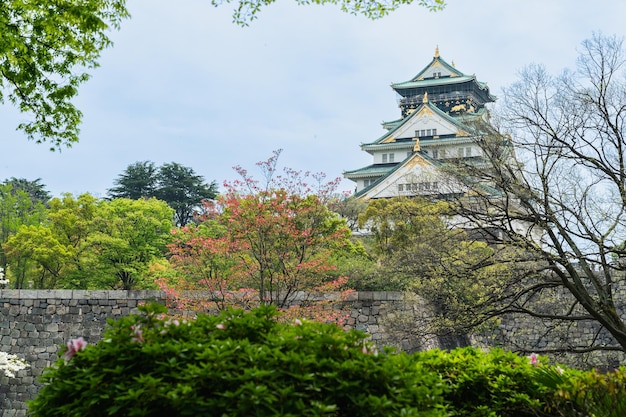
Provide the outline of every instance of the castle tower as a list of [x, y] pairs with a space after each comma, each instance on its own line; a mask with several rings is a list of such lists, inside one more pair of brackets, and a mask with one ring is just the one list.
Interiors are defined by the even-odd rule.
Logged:
[[365, 199], [420, 195], [430, 197], [441, 197], [456, 191], [448, 186], [444, 187], [444, 180], [440, 166], [450, 160], [460, 158], [480, 158], [482, 153], [467, 125], [472, 120], [488, 117], [485, 104], [495, 101], [486, 84], [478, 81], [474, 75], [466, 75], [442, 59], [437, 48], [431, 62], [409, 81], [391, 84], [392, 89], [399, 95], [400, 119], [382, 123], [387, 132], [374, 141], [362, 144], [361, 149], [372, 156], [372, 164], [362, 168], [344, 172], [344, 177], [356, 182], [356, 196]]

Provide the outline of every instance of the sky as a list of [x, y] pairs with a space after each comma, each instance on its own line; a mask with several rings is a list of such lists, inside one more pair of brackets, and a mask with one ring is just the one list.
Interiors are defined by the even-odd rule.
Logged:
[[[237, 179], [233, 166], [240, 165], [259, 178], [255, 163], [269, 158], [274, 150], [283, 149], [278, 165], [303, 171], [322, 172], [330, 179], [371, 163], [370, 155], [360, 150], [360, 144], [370, 142], [383, 135], [382, 122], [399, 118], [400, 113], [391, 83], [409, 80], [430, 62], [437, 46], [442, 58], [467, 74], [476, 74], [479, 81], [487, 82], [493, 95], [502, 96], [502, 89], [515, 82], [523, 67], [532, 63], [544, 64], [553, 74], [574, 65], [581, 42], [596, 33], [625, 36], [626, 3], [618, 0], [448, 0], [445, 10], [433, 13], [416, 4], [405, 6], [377, 21], [341, 12], [338, 6], [299, 6], [292, 0], [281, 0], [261, 10], [259, 18], [243, 29], [232, 22], [232, 6], [227, 4], [214, 9], [208, 0], [127, 0], [132, 18], [123, 22], [121, 30], [110, 33], [115, 45], [103, 52], [98, 69], [91, 71], [92, 78], [83, 85], [75, 102], [84, 114], [80, 142], [59, 152], [49, 152], [49, 146], [32, 143], [15, 127], [27, 118], [8, 103], [0, 106], [0, 180], [12, 177], [41, 181], [52, 195], [89, 193], [102, 198], [127, 166], [137, 161], [151, 161], [158, 165], [175, 162], [191, 168], [208, 182]], [[353, 190], [353, 182], [343, 179], [340, 190]]]

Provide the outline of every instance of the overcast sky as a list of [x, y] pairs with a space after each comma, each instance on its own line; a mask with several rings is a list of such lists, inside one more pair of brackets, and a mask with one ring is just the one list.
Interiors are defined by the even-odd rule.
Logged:
[[[529, 63], [542, 63], [555, 73], [574, 64], [580, 43], [598, 30], [607, 35], [625, 36], [626, 2], [615, 0], [449, 0], [446, 9], [435, 14], [415, 5], [406, 6], [377, 22], [343, 13], [335, 6], [296, 6], [294, 1], [284, 0], [265, 8], [246, 29], [232, 24], [230, 5], [212, 8], [207, 0], [127, 0], [132, 18], [124, 22], [120, 31], [112, 34], [115, 45], [103, 53], [100, 68], [92, 72], [92, 79], [81, 88], [77, 104], [84, 114], [80, 142], [60, 153], [48, 151], [48, 146], [31, 143], [15, 127], [25, 118], [7, 103], [0, 108], [0, 180], [12, 177], [41, 180], [52, 194], [89, 192], [102, 198], [125, 167], [137, 161], [176, 162], [192, 168], [209, 182], [235, 179], [234, 165], [240, 165], [255, 173], [255, 162], [267, 159], [275, 149], [283, 149], [280, 164], [294, 169], [326, 173], [330, 179], [372, 162], [368, 154], [360, 150], [359, 144], [377, 139], [383, 132], [380, 122], [395, 119], [400, 115], [391, 83], [409, 80], [431, 60], [438, 44], [441, 56], [462, 71], [488, 83], [493, 95], [501, 95], [501, 89], [516, 80], [519, 70]], [[341, 189], [353, 189], [353, 183], [343, 179]]]

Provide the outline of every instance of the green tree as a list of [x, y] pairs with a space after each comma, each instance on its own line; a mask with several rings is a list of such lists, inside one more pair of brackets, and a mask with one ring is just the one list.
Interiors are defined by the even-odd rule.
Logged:
[[162, 259], [172, 226], [172, 210], [163, 202], [155, 199], [143, 200], [118, 199], [111, 201], [99, 200], [88, 194], [83, 194], [75, 198], [67, 193], [61, 198], [51, 199], [46, 219], [39, 225], [23, 226], [9, 239], [5, 246], [11, 267], [9, 270], [20, 277], [19, 282], [20, 287], [31, 281], [36, 288], [100, 289], [121, 288], [125, 289], [144, 288], [151, 285], [143, 280], [151, 261]]
[[61, 274], [74, 259], [74, 248], [63, 244], [59, 241], [50, 228], [42, 225], [30, 225], [21, 227], [17, 233], [11, 237], [5, 245], [8, 257], [11, 261], [11, 277], [14, 281], [14, 285], [17, 289], [30, 287], [39, 288], [56, 288]]
[[[178, 302], [194, 308], [206, 309], [235, 304], [244, 305], [272, 304], [284, 309], [305, 292], [310, 295], [339, 290], [348, 280], [344, 277], [337, 277], [334, 261], [338, 252], [357, 253], [360, 249], [350, 241], [351, 233], [344, 220], [327, 208], [321, 199], [335, 187], [335, 181], [317, 188], [308, 186], [300, 172], [285, 168], [286, 176], [274, 176], [279, 151], [266, 161], [258, 163], [267, 181], [261, 185], [248, 175], [246, 170], [236, 167], [243, 179], [227, 184], [227, 191], [216, 200], [206, 202], [206, 212], [198, 224], [191, 224], [176, 231], [170, 250], [169, 259], [174, 269], [179, 272], [177, 281], [161, 281], [161, 287], [176, 297]], [[341, 320], [339, 311], [323, 311], [323, 303], [315, 303], [308, 299], [299, 299], [302, 314], [324, 320]], [[188, 300], [175, 294], [178, 289], [201, 289], [209, 291], [213, 298], [208, 300]], [[296, 309], [288, 309], [291, 314]]]
[[86, 240], [91, 230], [91, 225], [97, 202], [96, 198], [88, 194], [84, 194], [76, 198], [67, 193], [63, 197], [50, 200], [48, 208], [39, 225], [23, 226], [9, 239], [5, 246], [11, 267], [9, 270], [16, 279], [16, 287], [21, 288], [30, 282], [37, 288], [86, 288], [89, 277], [83, 265], [83, 252]]
[[24, 191], [30, 198], [34, 202], [39, 202], [45, 205], [50, 200], [51, 196], [49, 192], [45, 189], [45, 185], [41, 183], [41, 177], [31, 181], [23, 178], [18, 178], [12, 177], [3, 182], [4, 185], [11, 185], [13, 194], [20, 190]]
[[136, 162], [128, 166], [125, 170], [114, 182], [116, 186], [108, 190], [108, 195], [110, 199], [121, 198], [137, 199], [155, 197], [157, 189], [157, 168], [153, 162], [149, 161], [144, 161], [140, 162]]
[[43, 219], [45, 208], [41, 202], [33, 199], [26, 191], [15, 187], [13, 181], [9, 180], [0, 185], [0, 267], [7, 269], [7, 259], [5, 252], [4, 245], [12, 235], [16, 233], [20, 226], [25, 225], [33, 225], [37, 224]]
[[372, 233], [371, 252], [378, 257], [379, 266], [380, 288], [410, 291], [415, 293], [430, 303], [435, 313], [417, 328], [414, 323], [408, 323], [411, 332], [434, 335], [446, 339], [439, 342], [451, 345], [467, 343], [464, 338], [466, 333], [488, 325], [488, 321], [492, 316], [494, 306], [489, 302], [496, 294], [500, 294], [515, 274], [514, 269], [504, 261], [505, 257], [498, 249], [472, 237], [456, 223], [448, 202], [433, 202], [420, 198], [399, 198], [372, 200], [359, 220], [361, 227], [369, 229]]
[[194, 214], [202, 208], [202, 202], [205, 200], [212, 200], [217, 195], [217, 185], [214, 181], [210, 184], [206, 184], [203, 177], [195, 173], [193, 169], [174, 162], [160, 166], [158, 174], [158, 188], [156, 191], [156, 197], [166, 202], [175, 212], [175, 223], [180, 226], [186, 225], [193, 220]]
[[129, 16], [125, 6], [125, 0], [83, 0], [79, 1], [61, 0], [52, 1], [46, 0], [29, 1], [17, 0], [4, 0], [0, 9], [0, 32], [2, 36], [0, 43], [0, 103], [8, 99], [22, 111], [30, 115], [32, 120], [18, 125], [30, 138], [38, 143], [47, 142], [55, 150], [78, 141], [79, 125], [82, 115], [72, 102], [78, 92], [78, 86], [89, 78], [85, 70], [96, 67], [101, 51], [112, 44], [106, 32], [112, 28], [118, 28], [122, 20]]
[[193, 169], [174, 162], [163, 165], [157, 168], [153, 162], [143, 161], [129, 165], [126, 169], [115, 181], [116, 186], [108, 190], [108, 198], [126, 198], [135, 199], [155, 197], [167, 203], [174, 211], [174, 221], [179, 226], [184, 226], [193, 220], [195, 214], [201, 212], [203, 200], [212, 200], [217, 195], [217, 183], [206, 184], [203, 177], [196, 174]]
[[93, 226], [94, 230], [87, 240], [86, 244], [91, 262], [90, 269], [100, 271], [93, 275], [101, 278], [96, 282], [92, 281], [90, 285], [100, 288], [118, 288], [129, 290], [151, 285], [143, 280], [152, 261], [163, 258], [166, 251], [166, 245], [170, 239], [170, 232], [173, 227], [172, 218], [172, 209], [164, 202], [153, 198], [140, 200], [122, 199], [116, 199], [109, 202], [101, 202], [94, 217]]

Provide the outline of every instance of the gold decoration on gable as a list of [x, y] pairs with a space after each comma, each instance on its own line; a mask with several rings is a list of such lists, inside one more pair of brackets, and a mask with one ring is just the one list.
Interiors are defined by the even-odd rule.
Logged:
[[419, 114], [426, 115], [433, 115], [434, 113], [429, 107], [423, 106], [419, 113]]

